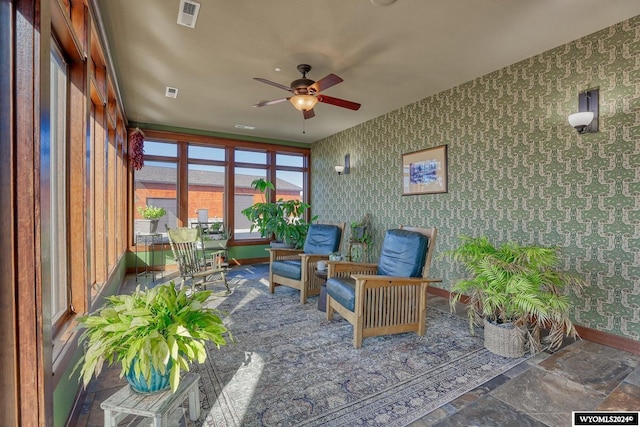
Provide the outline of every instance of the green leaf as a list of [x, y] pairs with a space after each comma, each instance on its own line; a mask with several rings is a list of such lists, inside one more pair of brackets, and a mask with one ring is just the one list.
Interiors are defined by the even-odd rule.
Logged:
[[174, 337], [173, 336], [169, 336], [167, 340], [168, 345], [171, 358], [175, 360], [177, 359], [179, 347]]
[[170, 383], [172, 392], [175, 393], [179, 385], [180, 377], [180, 368], [178, 364], [174, 364], [171, 369], [170, 376]]
[[107, 332], [120, 332], [127, 331], [131, 328], [129, 324], [121, 323], [115, 323], [104, 327], [103, 330]]
[[131, 321], [130, 328], [135, 328], [143, 326], [147, 326], [150, 324], [149, 320], [143, 317], [136, 317]]

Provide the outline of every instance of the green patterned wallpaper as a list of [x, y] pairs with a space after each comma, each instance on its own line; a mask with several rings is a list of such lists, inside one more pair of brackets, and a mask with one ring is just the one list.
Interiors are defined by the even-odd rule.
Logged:
[[[525, 244], [558, 245], [563, 251], [564, 269], [586, 277], [591, 286], [572, 296], [574, 321], [578, 324], [640, 341], [640, 20], [639, 16], [443, 92], [317, 142], [312, 145], [312, 211], [325, 221], [354, 221], [371, 212], [375, 230], [373, 255], [377, 256], [384, 231], [400, 224], [439, 227], [436, 253], [456, 246], [459, 234], [486, 235], [496, 242], [515, 241]], [[401, 154], [444, 144], [448, 144], [449, 190], [446, 194], [401, 196]], [[580, 135], [567, 123], [567, 115], [576, 111], [579, 91], [600, 87], [600, 132]], [[443, 278], [442, 287], [448, 289], [462, 274], [460, 267], [442, 259], [432, 262], [432, 276]], [[332, 170], [348, 152], [351, 156], [351, 174], [339, 176]]]

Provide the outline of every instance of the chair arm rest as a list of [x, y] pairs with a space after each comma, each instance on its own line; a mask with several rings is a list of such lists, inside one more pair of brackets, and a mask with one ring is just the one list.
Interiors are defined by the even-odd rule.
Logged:
[[264, 248], [269, 252], [270, 256], [270, 261], [281, 259], [294, 259], [295, 255], [299, 254], [303, 252], [301, 249], [297, 249], [275, 248]]
[[281, 254], [279, 253], [287, 254], [296, 254], [301, 253], [304, 251], [302, 249], [298, 249], [280, 248], [265, 248], [265, 250], [270, 252], [271, 253]]
[[302, 254], [297, 255], [301, 258], [301, 259], [303, 263], [306, 262], [313, 262], [321, 260], [328, 260], [329, 256], [330, 255], [300, 253]]
[[371, 281], [394, 282], [401, 282], [404, 284], [413, 284], [426, 282], [429, 283], [434, 283], [441, 282], [441, 279], [434, 279], [418, 277], [387, 276], [377, 275], [354, 274], [350, 276], [357, 281]]
[[353, 274], [374, 274], [377, 270], [377, 264], [373, 263], [363, 263], [340, 261], [327, 261], [328, 269], [328, 278], [339, 276], [347, 277]]
[[207, 255], [212, 256], [226, 253], [226, 250], [222, 249], [218, 250], [212, 251], [211, 252], [207, 252]]

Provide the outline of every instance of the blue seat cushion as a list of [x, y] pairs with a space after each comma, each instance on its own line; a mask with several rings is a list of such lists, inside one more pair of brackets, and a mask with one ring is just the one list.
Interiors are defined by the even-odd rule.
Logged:
[[273, 274], [292, 279], [297, 280], [301, 279], [301, 260], [283, 260], [281, 261], [273, 261], [271, 264], [271, 270]]
[[338, 251], [341, 238], [341, 228], [335, 225], [323, 224], [310, 224], [305, 241], [303, 250], [305, 254], [328, 255], [334, 252]]
[[339, 277], [332, 277], [327, 280], [326, 287], [327, 294], [337, 301], [341, 305], [349, 310], [349, 311], [354, 312], [355, 308], [355, 280], [351, 278]]
[[377, 275], [405, 277], [421, 277], [429, 241], [428, 237], [419, 232], [400, 229], [391, 229], [386, 232], [382, 246], [381, 255], [378, 264]]

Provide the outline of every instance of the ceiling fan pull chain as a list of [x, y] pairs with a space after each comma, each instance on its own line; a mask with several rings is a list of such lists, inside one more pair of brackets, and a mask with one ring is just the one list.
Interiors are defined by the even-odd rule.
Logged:
[[305, 122], [306, 122], [303, 116], [302, 123], [302, 134], [306, 134], [305, 127]]

